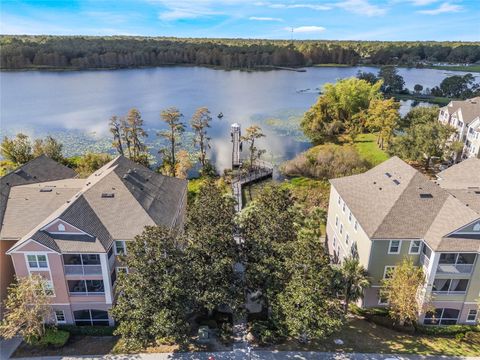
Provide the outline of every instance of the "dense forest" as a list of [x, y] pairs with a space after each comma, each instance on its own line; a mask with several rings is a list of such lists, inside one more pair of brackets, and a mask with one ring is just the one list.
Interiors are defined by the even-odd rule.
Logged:
[[351, 65], [362, 64], [418, 66], [426, 62], [475, 63], [480, 61], [480, 42], [391, 42], [369, 41], [306, 41], [231, 39], [208, 39], [116, 36], [106, 37], [76, 36], [38, 36], [2, 35], [0, 39], [0, 65], [2, 69], [54, 68], [69, 69], [142, 67], [182, 64], [187, 65], [198, 65], [248, 69], [273, 66], [306, 66], [331, 63]]

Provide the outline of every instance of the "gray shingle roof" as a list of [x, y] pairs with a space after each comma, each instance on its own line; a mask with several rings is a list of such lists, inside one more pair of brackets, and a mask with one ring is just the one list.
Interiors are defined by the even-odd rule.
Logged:
[[454, 165], [438, 174], [436, 182], [441, 187], [475, 211], [480, 214], [480, 159], [476, 158], [470, 158]]
[[480, 97], [474, 97], [476, 98], [469, 99], [462, 101], [452, 101], [446, 106], [441, 109], [447, 110], [450, 115], [456, 112], [461, 112], [463, 120], [466, 125], [470, 124], [474, 119], [480, 116]]
[[[447, 247], [450, 242], [454, 243], [453, 238], [446, 238], [448, 234], [473, 221], [480, 218], [479, 214], [397, 157], [393, 157], [374, 168], [362, 174], [330, 180], [333, 185], [354, 215], [367, 235], [372, 239], [424, 239], [434, 250]], [[471, 250], [471, 242], [457, 239], [460, 247], [467, 251]], [[475, 246], [474, 252], [479, 248], [480, 242], [473, 242]]]
[[[43, 220], [29, 233], [24, 236], [21, 241], [27, 241], [31, 238], [57, 251], [64, 252], [102, 252], [109, 249], [114, 239], [130, 239], [142, 232], [146, 225], [163, 225], [171, 228], [180, 214], [185, 197], [187, 181], [174, 178], [170, 178], [154, 172], [123, 157], [117, 157], [83, 181], [85, 185], [62, 205]], [[94, 237], [93, 239], [87, 237], [71, 239], [61, 238], [55, 234], [49, 234], [41, 229], [56, 219], [61, 219]]]
[[13, 186], [29, 184], [57, 180], [71, 178], [75, 177], [75, 171], [63, 165], [56, 162], [45, 155], [41, 155], [8, 174], [0, 178], [0, 224], [3, 224], [4, 216], [10, 191]]

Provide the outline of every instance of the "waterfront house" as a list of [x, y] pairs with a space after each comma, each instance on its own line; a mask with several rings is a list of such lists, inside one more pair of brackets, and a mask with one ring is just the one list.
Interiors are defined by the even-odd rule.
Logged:
[[114, 301], [114, 288], [118, 271], [128, 271], [116, 257], [128, 252], [128, 243], [147, 226], [163, 226], [171, 229], [182, 228], [186, 209], [187, 184], [186, 180], [163, 176], [120, 155], [85, 179], [66, 179], [16, 186], [12, 188], [6, 206], [3, 232], [20, 239], [6, 253], [12, 257], [16, 275], [20, 277], [38, 273], [46, 279], [46, 290], [50, 296], [55, 322], [80, 325], [112, 325], [113, 321], [108, 312]]
[[464, 324], [475, 324], [477, 320], [480, 285], [480, 184], [479, 159], [471, 159], [453, 166], [443, 173], [438, 181], [431, 180], [397, 157], [393, 157], [365, 173], [331, 180], [331, 189], [327, 225], [327, 245], [331, 256], [339, 261], [354, 253], [371, 276], [372, 284], [365, 292], [361, 303], [363, 307], [387, 306], [386, 301], [380, 295], [381, 282], [404, 257], [411, 257], [415, 264], [424, 268], [426, 280], [421, 299], [430, 299], [436, 311], [421, 315], [420, 322], [431, 325]]

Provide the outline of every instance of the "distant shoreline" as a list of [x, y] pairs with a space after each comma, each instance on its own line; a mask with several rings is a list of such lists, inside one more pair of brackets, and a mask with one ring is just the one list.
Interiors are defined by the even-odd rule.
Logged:
[[[220, 66], [216, 66], [196, 64], [168, 64], [153, 66], [139, 66], [95, 67], [80, 68], [76, 67], [32, 66], [21, 68], [12, 69], [8, 68], [0, 68], [0, 72], [26, 72], [30, 71], [51, 72], [68, 72], [116, 70], [147, 69], [170, 67], [200, 67], [218, 70], [230, 71], [237, 70], [248, 72], [267, 71], [281, 70], [303, 72], [308, 68], [331, 67], [376, 67], [378, 68], [384, 65], [378, 64], [372, 64], [368, 63], [351, 65], [345, 64], [326, 63], [324, 64], [314, 64], [307, 66], [300, 66], [296, 67], [290, 66], [276, 66], [272, 65], [258, 66], [251, 68], [234, 67], [228, 68]], [[480, 74], [480, 65], [473, 65], [469, 66], [461, 65], [453, 65], [414, 67], [410, 67], [403, 65], [392, 65], [399, 68], [416, 69], [430, 69], [443, 70], [455, 72], [467, 72]]]

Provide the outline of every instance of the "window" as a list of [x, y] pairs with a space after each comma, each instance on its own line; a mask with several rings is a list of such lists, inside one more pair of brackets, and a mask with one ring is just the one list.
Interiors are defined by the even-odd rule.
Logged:
[[339, 194], [338, 196], [338, 199], [337, 202], [339, 206], [341, 203], [341, 198]]
[[113, 246], [109, 249], [108, 254], [108, 258], [110, 259], [114, 252], [114, 248]]
[[27, 257], [28, 267], [31, 269], [48, 269], [47, 255], [32, 255], [28, 254]]
[[116, 240], [115, 243], [115, 254], [118, 255], [125, 255], [126, 253], [126, 244], [124, 240]]
[[108, 311], [98, 310], [89, 309], [87, 310], [82, 310], [74, 311], [74, 318], [76, 326], [89, 326], [93, 325], [98, 326], [109, 326], [108, 315]]
[[335, 248], [336, 244], [336, 238], [334, 235], [333, 242], [333, 248]]
[[352, 213], [353, 212], [349, 211], [349, 217], [348, 217], [350, 224], [352, 221]]
[[419, 254], [421, 249], [421, 241], [419, 240], [415, 240], [410, 242], [409, 254]]
[[342, 210], [344, 214], [346, 209], [346, 204], [347, 203], [343, 202]]
[[65, 315], [63, 310], [56, 310], [54, 311], [56, 323], [59, 324], [65, 324], [66, 322]]
[[[117, 276], [120, 273], [128, 274], [129, 270], [128, 272], [128, 267], [116, 267]], [[335, 243], [335, 238], [334, 241]]]
[[433, 285], [432, 292], [439, 294], [461, 294], [466, 292], [468, 286], [469, 280], [467, 279], [435, 279]]
[[100, 265], [100, 258], [99, 254], [64, 254], [63, 256], [64, 264], [67, 265]]
[[398, 254], [400, 253], [401, 245], [401, 241], [399, 240], [390, 240], [388, 254]]
[[340, 234], [343, 234], [343, 224], [340, 224]]
[[349, 243], [349, 235], [350, 234], [346, 233], [346, 240], [345, 241], [348, 246]]
[[394, 270], [396, 266], [385, 266], [383, 278], [386, 279], [390, 278], [391, 277]]
[[444, 308], [438, 308], [433, 311], [427, 312], [424, 319], [424, 325], [453, 325], [457, 323], [458, 318], [460, 311], [456, 309]]
[[358, 222], [359, 221], [355, 220], [354, 225], [354, 230], [357, 231], [358, 229]]
[[337, 215], [335, 221], [335, 226], [338, 227], [339, 219]]
[[478, 311], [476, 309], [472, 309], [468, 311], [466, 322], [476, 322], [477, 314]]
[[48, 280], [44, 282], [43, 289], [46, 295], [51, 297], [55, 296], [54, 288], [53, 286], [53, 282], [50, 280]]
[[104, 294], [104, 287], [103, 280], [67, 280], [69, 292], [74, 295], [95, 295]]
[[388, 305], [389, 303], [387, 298], [383, 296], [382, 295], [379, 291], [379, 296], [378, 305]]

